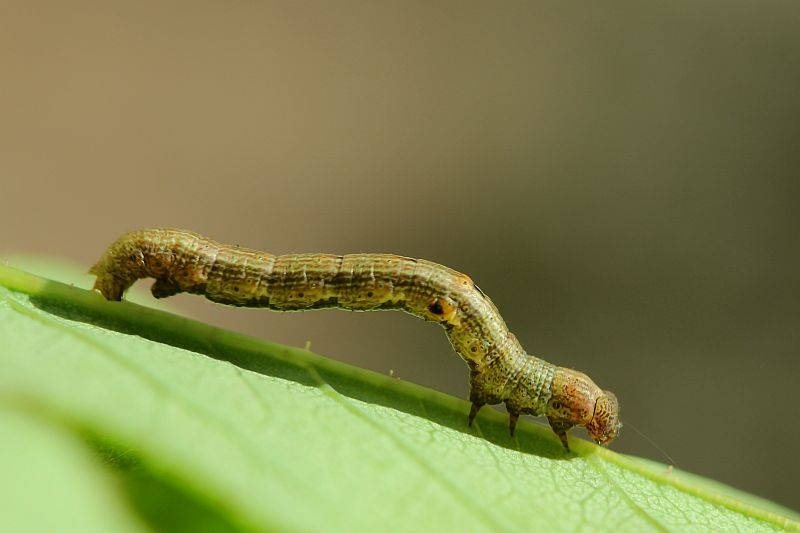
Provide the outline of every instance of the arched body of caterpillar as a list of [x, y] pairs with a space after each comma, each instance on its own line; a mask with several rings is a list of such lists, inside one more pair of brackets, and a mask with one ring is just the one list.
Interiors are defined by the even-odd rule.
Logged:
[[596, 443], [607, 444], [616, 437], [621, 426], [618, 419], [618, 403], [614, 394], [600, 389], [588, 376], [575, 370], [556, 366], [526, 353], [506, 325], [492, 301], [464, 274], [429, 261], [388, 254], [364, 254], [336, 255], [318, 253], [275, 255], [219, 243], [189, 231], [158, 228], [129, 232], [113, 243], [89, 272], [97, 276], [94, 288], [110, 300], [121, 300], [125, 290], [140, 278], [155, 278], [151, 291], [157, 299], [183, 292], [202, 295], [215, 302], [237, 306], [263, 307], [278, 311], [297, 311], [331, 308], [361, 311], [398, 309], [443, 326], [454, 349], [470, 367], [470, 426], [482, 405], [505, 403], [510, 416], [510, 429], [512, 434], [521, 413], [547, 417], [553, 430], [568, 450], [567, 431], [574, 426], [584, 426]]

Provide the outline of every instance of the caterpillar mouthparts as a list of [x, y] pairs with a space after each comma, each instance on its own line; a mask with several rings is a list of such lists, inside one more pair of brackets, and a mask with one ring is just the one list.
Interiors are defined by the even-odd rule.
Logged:
[[592, 439], [599, 444], [607, 445], [617, 436], [621, 427], [618, 401], [613, 393], [601, 389], [586, 375], [576, 370], [556, 366], [526, 353], [506, 325], [492, 301], [465, 274], [429, 261], [388, 254], [295, 254], [275, 255], [235, 246], [224, 245], [190, 231], [154, 227], [127, 233], [112, 244], [89, 271], [97, 277], [93, 287], [109, 300], [121, 300], [125, 291], [138, 279], [155, 278], [151, 291], [154, 297], [163, 298], [182, 292], [202, 295], [212, 301], [235, 306], [262, 307], [277, 311], [300, 311], [327, 308], [338, 308], [356, 311], [399, 310], [443, 326], [454, 349], [470, 368], [470, 398], [472, 405], [468, 418], [470, 426], [483, 405], [505, 403], [508, 411], [512, 436], [520, 414], [546, 416], [553, 430], [568, 451], [567, 431], [575, 426], [584, 426]]

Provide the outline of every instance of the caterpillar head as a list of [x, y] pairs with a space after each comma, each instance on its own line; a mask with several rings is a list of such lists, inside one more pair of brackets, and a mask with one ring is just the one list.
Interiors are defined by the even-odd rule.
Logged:
[[602, 391], [602, 394], [597, 398], [592, 419], [586, 426], [588, 432], [596, 443], [603, 445], [607, 445], [619, 434], [622, 424], [619, 420], [619, 405], [616, 397], [611, 391]]
[[616, 396], [612, 392], [602, 390], [585, 374], [571, 369], [558, 368], [554, 376], [551, 394], [546, 413], [552, 428], [567, 449], [566, 431], [575, 426], [585, 426], [590, 436], [597, 444], [607, 445], [618, 435], [621, 424], [619, 420], [619, 408]]

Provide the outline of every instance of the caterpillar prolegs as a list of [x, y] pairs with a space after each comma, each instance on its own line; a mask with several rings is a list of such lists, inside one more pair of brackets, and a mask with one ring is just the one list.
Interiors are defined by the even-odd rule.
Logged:
[[195, 233], [182, 230], [157, 228], [128, 232], [111, 245], [89, 272], [97, 276], [94, 288], [110, 300], [121, 300], [125, 290], [140, 278], [155, 278], [151, 291], [157, 299], [183, 292], [203, 295], [211, 301], [237, 306], [264, 307], [278, 311], [299, 311], [326, 308], [339, 308], [356, 311], [397, 309], [443, 326], [454, 349], [469, 365], [472, 407], [468, 419], [470, 426], [482, 405], [505, 403], [510, 417], [510, 429], [512, 436], [520, 414], [546, 416], [553, 430], [568, 450], [567, 431], [574, 426], [585, 426], [592, 439], [601, 444], [609, 444], [619, 433], [618, 404], [615, 394], [600, 389], [588, 376], [575, 370], [556, 366], [526, 353], [506, 325], [492, 301], [464, 274], [429, 261], [388, 254], [297, 254], [275, 255], [218, 243]]

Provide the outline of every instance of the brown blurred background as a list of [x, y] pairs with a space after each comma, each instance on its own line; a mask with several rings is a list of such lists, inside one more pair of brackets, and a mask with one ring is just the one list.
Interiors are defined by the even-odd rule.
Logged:
[[[5, 2], [0, 14], [0, 253], [27, 252], [65, 257], [87, 268], [113, 239], [128, 229], [160, 225], [190, 228], [221, 240], [279, 253], [384, 251], [431, 259], [470, 274], [493, 299], [527, 350], [561, 365], [582, 369], [621, 398], [626, 428], [613, 449], [667, 462], [663, 454], [630, 427], [636, 426], [682, 467], [800, 509], [798, 481], [800, 305], [798, 230], [800, 193], [800, 8], [796, 1], [675, 1], [667, 3], [455, 2]], [[174, 306], [202, 320], [292, 345], [310, 342], [318, 353], [467, 397], [467, 371], [438, 328], [398, 313], [353, 314], [333, 311], [287, 315], [217, 306], [195, 297], [177, 297]]]

